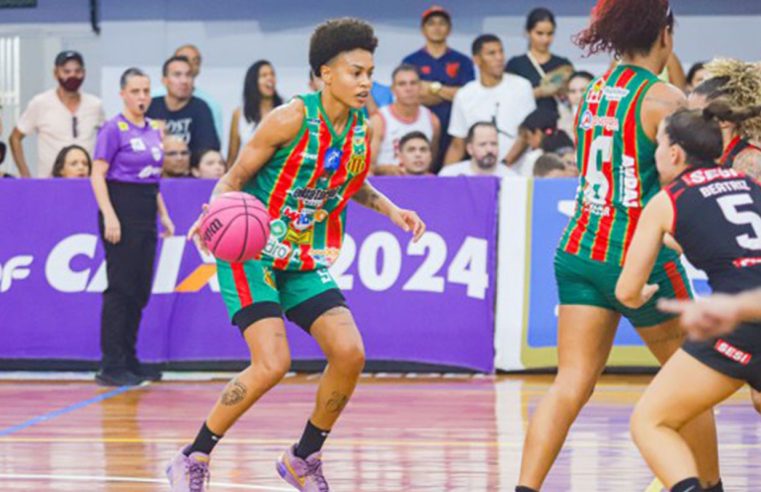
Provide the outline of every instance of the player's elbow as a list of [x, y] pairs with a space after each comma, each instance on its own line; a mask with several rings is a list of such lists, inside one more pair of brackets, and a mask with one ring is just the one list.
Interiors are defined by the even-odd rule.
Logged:
[[641, 297], [638, 292], [619, 281], [616, 286], [615, 295], [619, 302], [628, 308], [636, 309], [642, 306]]

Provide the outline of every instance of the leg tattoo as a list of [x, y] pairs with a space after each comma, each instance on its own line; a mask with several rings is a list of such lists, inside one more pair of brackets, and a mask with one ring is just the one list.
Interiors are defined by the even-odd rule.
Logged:
[[344, 409], [347, 404], [349, 399], [347, 395], [342, 394], [337, 391], [333, 391], [330, 398], [326, 404], [326, 408], [329, 412], [334, 413], [340, 413]]
[[222, 395], [221, 400], [222, 405], [227, 406], [233, 406], [241, 402], [245, 399], [247, 392], [247, 387], [236, 378], [227, 385]]

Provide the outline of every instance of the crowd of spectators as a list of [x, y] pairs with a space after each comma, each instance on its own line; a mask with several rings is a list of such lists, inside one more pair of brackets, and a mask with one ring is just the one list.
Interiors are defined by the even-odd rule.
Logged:
[[[447, 44], [454, 25], [451, 14], [441, 6], [431, 6], [422, 13], [420, 24], [425, 46], [406, 56], [392, 74], [390, 87], [374, 81], [366, 110], [374, 127], [371, 144], [372, 170], [375, 175], [416, 175], [575, 176], [577, 167], [574, 147], [575, 115], [587, 86], [596, 78], [592, 73], [575, 70], [570, 60], [551, 52], [557, 23], [552, 11], [536, 7], [527, 16], [524, 30], [529, 43], [525, 53], [506, 60], [503, 41], [495, 34], [480, 34], [472, 43], [470, 56], [455, 50]], [[160, 85], [154, 83], [145, 116], [158, 124], [163, 136], [162, 177], [218, 179], [237, 158], [243, 145], [252, 137], [263, 117], [286, 100], [278, 93], [275, 66], [265, 59], [254, 62], [244, 76], [241, 102], [231, 116], [226, 158], [221, 153], [223, 115], [219, 102], [195, 83], [202, 66], [202, 54], [196, 46], [189, 44], [178, 47], [163, 64]], [[98, 131], [106, 120], [100, 98], [80, 90], [86, 74], [85, 61], [80, 53], [69, 50], [59, 53], [54, 62], [54, 76], [59, 85], [32, 98], [9, 137], [10, 150], [21, 177], [33, 177], [21, 142], [27, 135], [37, 134], [36, 177], [76, 178], [90, 176]], [[677, 57], [673, 55], [661, 76], [689, 93], [707, 76], [703, 63], [696, 63], [685, 74]], [[311, 91], [321, 90], [321, 81], [310, 70], [308, 84]], [[5, 145], [0, 142], [0, 163], [5, 155]]]

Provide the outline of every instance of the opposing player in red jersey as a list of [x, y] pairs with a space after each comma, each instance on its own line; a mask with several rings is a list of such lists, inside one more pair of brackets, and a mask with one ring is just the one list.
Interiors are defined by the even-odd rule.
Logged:
[[[738, 123], [761, 114], [761, 106], [734, 111], [725, 101], [716, 100], [701, 110], [679, 110], [659, 125], [656, 159], [661, 181], [666, 186], [644, 208], [615, 292], [621, 302], [632, 308], [640, 307], [657, 292], [658, 287], [647, 282], [667, 233], [693, 264], [707, 273], [709, 283], [714, 292], [730, 294], [761, 287], [761, 185], [753, 179], [733, 169], [716, 167], [715, 161], [720, 157], [723, 147], [719, 121]], [[636, 406], [631, 423], [632, 435], [643, 456], [658, 478], [673, 492], [703, 491], [693, 453], [679, 432], [687, 423], [733, 394], [746, 382], [757, 391], [761, 390], [761, 323], [739, 325], [733, 332], [701, 341], [689, 340], [663, 367]]]

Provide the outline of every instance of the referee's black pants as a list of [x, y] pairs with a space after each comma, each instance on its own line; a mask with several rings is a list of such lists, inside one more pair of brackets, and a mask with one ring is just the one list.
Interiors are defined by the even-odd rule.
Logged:
[[[110, 373], [119, 373], [130, 369], [135, 370], [139, 364], [136, 354], [137, 336], [143, 310], [150, 298], [157, 242], [157, 232], [155, 221], [155, 193], [152, 198], [141, 190], [137, 193], [125, 186], [119, 186], [109, 183], [109, 192], [121, 226], [121, 240], [115, 245], [103, 239], [103, 218], [99, 217], [100, 230], [105, 249], [108, 286], [104, 292], [101, 316], [101, 349], [102, 355], [101, 370]], [[135, 220], [137, 213], [146, 217]]]

